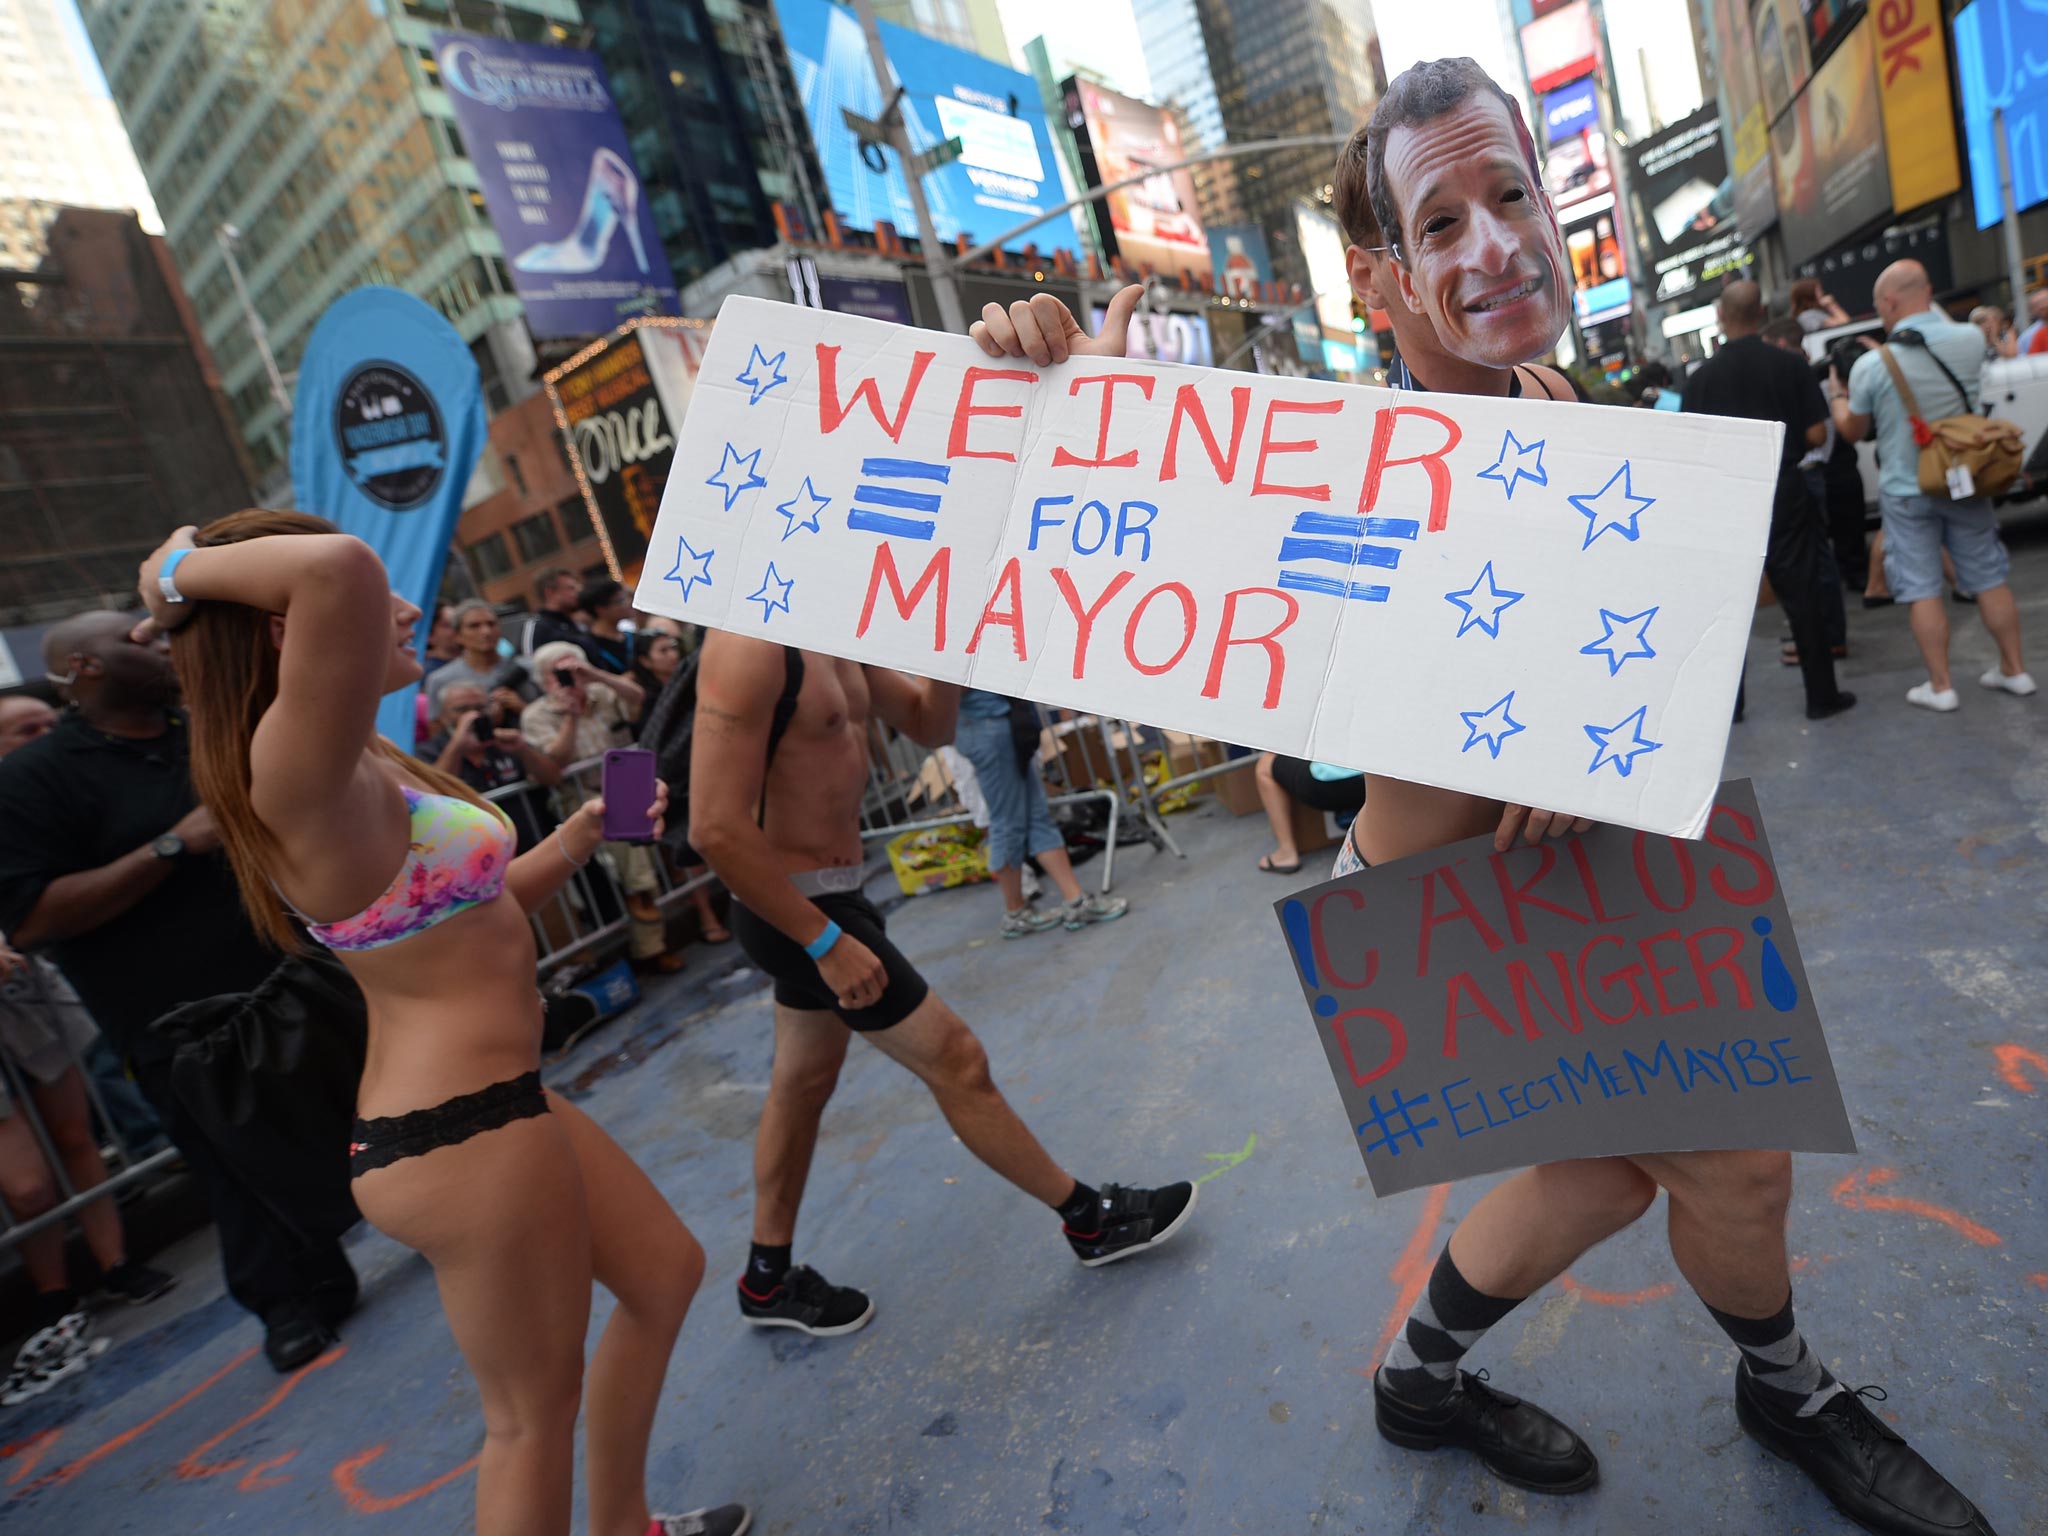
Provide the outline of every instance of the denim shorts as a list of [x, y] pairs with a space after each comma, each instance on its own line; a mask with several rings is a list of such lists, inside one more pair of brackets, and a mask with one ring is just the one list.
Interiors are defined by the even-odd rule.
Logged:
[[1991, 502], [1983, 496], [1956, 501], [1921, 494], [1908, 496], [1883, 493], [1880, 502], [1885, 542], [1884, 573], [1896, 601], [1905, 604], [1943, 594], [1942, 548], [1946, 547], [1954, 563], [1958, 588], [1972, 595], [2007, 583], [2010, 559], [1998, 534]]
[[988, 860], [991, 870], [1019, 866], [1025, 857], [1063, 848], [1065, 840], [1053, 822], [1040, 777], [1034, 767], [1029, 770], [1019, 764], [1010, 725], [1006, 718], [964, 717], [958, 723], [954, 745], [972, 766], [989, 814]]

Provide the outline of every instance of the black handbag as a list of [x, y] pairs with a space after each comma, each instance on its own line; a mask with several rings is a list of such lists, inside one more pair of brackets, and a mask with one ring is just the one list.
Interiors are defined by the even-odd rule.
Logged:
[[336, 1238], [361, 1218], [350, 1191], [348, 1148], [367, 1045], [367, 1011], [361, 993], [340, 963], [323, 950], [288, 956], [255, 990], [191, 1002], [150, 1023], [136, 1047], [136, 1056], [169, 1063], [171, 1087], [180, 1105], [241, 1181], [267, 1205], [278, 1220], [313, 1244]]

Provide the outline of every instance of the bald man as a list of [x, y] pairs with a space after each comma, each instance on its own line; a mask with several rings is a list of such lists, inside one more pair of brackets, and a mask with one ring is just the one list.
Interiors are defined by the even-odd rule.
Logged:
[[1716, 355], [1695, 371], [1682, 392], [1685, 412], [1781, 422], [1784, 428], [1764, 570], [1791, 626], [1805, 689], [1806, 718], [1823, 720], [1853, 706], [1856, 696], [1837, 687], [1826, 622], [1829, 578], [1824, 570], [1821, 516], [1800, 469], [1800, 459], [1826, 441], [1828, 407], [1810, 370], [1801, 358], [1769, 345], [1760, 336], [1766, 317], [1760, 288], [1751, 280], [1729, 282], [1716, 305], [1725, 342]]
[[[1931, 496], [1922, 491], [1918, 480], [1919, 449], [1910, 412], [1879, 351], [1858, 358], [1847, 381], [1832, 376], [1827, 400], [1838, 433], [1853, 444], [1875, 433], [1878, 447], [1885, 575], [1897, 602], [1908, 605], [1912, 631], [1929, 675], [1905, 694], [1909, 703], [1942, 714], [1961, 707], [1949, 665], [1949, 626], [1943, 595], [1942, 553], [1945, 547], [1954, 564], [1958, 589], [1978, 593], [1978, 614], [1997, 647], [1999, 662], [1978, 677], [1982, 687], [2010, 696], [2031, 697], [2038, 689], [2024, 666], [2018, 609], [2008, 583], [2009, 562], [1988, 497]], [[1892, 340], [1887, 351], [1905, 379], [1925, 421], [1976, 411], [1984, 353], [1982, 332], [1951, 320], [1936, 307], [1931, 282], [1920, 262], [1904, 259], [1886, 268], [1875, 285], [1874, 304]]]
[[0, 697], [0, 757], [4, 757], [20, 747], [54, 729], [59, 717], [52, 706], [36, 696], [23, 692]]
[[[337, 1236], [354, 1217], [345, 1157], [296, 1181], [292, 1209], [274, 1199], [280, 1180], [300, 1172], [288, 1157], [258, 1159], [222, 1148], [176, 1090], [170, 1047], [149, 1027], [181, 1006], [257, 991], [281, 961], [258, 940], [246, 917], [212, 820], [192, 789], [184, 712], [166, 641], [134, 642], [135, 615], [95, 610], [61, 622], [45, 638], [44, 659], [50, 679], [71, 706], [51, 730], [0, 760], [0, 928], [18, 948], [38, 948], [56, 962], [117, 1053], [126, 1059], [169, 1135], [208, 1190], [230, 1294], [265, 1322], [267, 1357], [281, 1373], [307, 1363], [332, 1342], [337, 1321], [354, 1305], [357, 1282]], [[348, 1021], [322, 1017], [310, 1023], [335, 1033]]]

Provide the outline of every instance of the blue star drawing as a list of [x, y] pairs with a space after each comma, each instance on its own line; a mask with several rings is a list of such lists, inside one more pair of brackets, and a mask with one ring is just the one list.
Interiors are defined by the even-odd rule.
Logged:
[[736, 376], [736, 382], [747, 385], [751, 391], [749, 405], [756, 404], [767, 392], [788, 381], [782, 367], [787, 355], [786, 350], [768, 358], [759, 346], [754, 345], [746, 369]]
[[[824, 508], [830, 504], [830, 499], [817, 494], [808, 475], [800, 491], [775, 508], [788, 523], [780, 538], [785, 541], [800, 529], [821, 533], [819, 517]], [[800, 502], [808, 505], [807, 515], [800, 516], [796, 510]]]
[[[1494, 464], [1478, 473], [1477, 478], [1493, 480], [1503, 485], [1506, 495], [1511, 500], [1517, 484], [1526, 479], [1540, 486], [1547, 486], [1547, 474], [1542, 465], [1542, 453], [1547, 441], [1540, 439], [1524, 444], [1509, 430], [1505, 434], [1501, 450]], [[1512, 455], [1514, 463], [1508, 463]]]
[[781, 578], [772, 561], [768, 567], [760, 587], [748, 600], [761, 602], [763, 606], [763, 623], [767, 621], [778, 608], [785, 613], [790, 612], [789, 596], [794, 584], [792, 580]]
[[[1643, 733], [1646, 706], [1642, 706], [1614, 727], [1584, 726], [1585, 732], [1596, 745], [1596, 753], [1588, 770], [1589, 775], [1598, 771], [1603, 764], [1611, 763], [1622, 777], [1629, 777], [1636, 758], [1659, 748], [1663, 744], [1648, 739]], [[1622, 737], [1625, 732], [1628, 739], [1617, 744], [1616, 738]]]
[[[724, 510], [730, 511], [738, 497], [748, 489], [765, 486], [767, 481], [759, 475], [757, 466], [762, 450], [757, 449], [745, 454], [740, 453], [728, 442], [724, 447], [722, 461], [717, 471], [704, 483], [722, 490], [724, 494]], [[734, 475], [735, 470], [743, 472], [743, 478], [735, 480]]]
[[1495, 760], [1499, 757], [1502, 744], [1510, 737], [1525, 730], [1525, 726], [1513, 720], [1510, 711], [1514, 695], [1512, 691], [1485, 710], [1461, 711], [1459, 716], [1468, 730], [1468, 737], [1460, 752], [1467, 752], [1483, 741]]
[[[702, 583], [708, 587], [713, 585], [709, 567], [716, 550], [708, 550], [700, 553], [690, 546], [685, 539], [679, 536], [676, 560], [670, 571], [665, 574], [663, 579], [677, 582], [682, 588], [682, 599], [687, 601], [695, 584]], [[685, 564], [693, 564], [695, 569], [685, 574]]]
[[1611, 528], [1633, 543], [1640, 537], [1638, 518], [1657, 499], [1632, 492], [1631, 464], [1627, 460], [1597, 493], [1572, 495], [1567, 499], [1590, 523], [1581, 549], [1589, 547], [1594, 539]]
[[1444, 594], [1446, 600], [1464, 611], [1455, 639], [1476, 627], [1492, 638], [1498, 638], [1501, 612], [1522, 599], [1525, 594], [1499, 588], [1495, 581], [1490, 560], [1471, 585], [1464, 589]]
[[1660, 608], [1654, 607], [1629, 617], [1604, 609], [1599, 610], [1604, 634], [1580, 649], [1581, 654], [1605, 657], [1612, 677], [1626, 660], [1638, 658], [1652, 658], [1657, 654], [1647, 640], [1647, 627]]

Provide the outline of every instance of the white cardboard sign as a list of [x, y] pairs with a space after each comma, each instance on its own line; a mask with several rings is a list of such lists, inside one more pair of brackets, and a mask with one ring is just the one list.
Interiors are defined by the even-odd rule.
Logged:
[[676, 618], [977, 687], [1685, 838], [1701, 834], [1717, 786], [1765, 548], [1782, 428], [1774, 424], [1562, 403], [1409, 393], [1102, 357], [1047, 368], [985, 356], [969, 339], [738, 296], [723, 305], [679, 439], [636, 602]]

